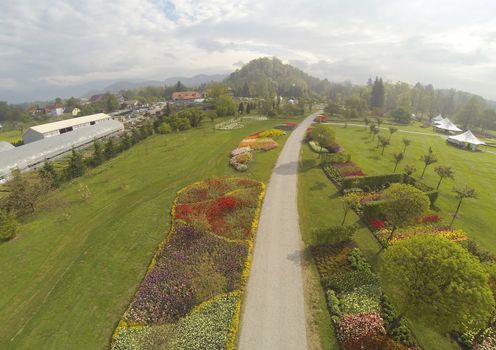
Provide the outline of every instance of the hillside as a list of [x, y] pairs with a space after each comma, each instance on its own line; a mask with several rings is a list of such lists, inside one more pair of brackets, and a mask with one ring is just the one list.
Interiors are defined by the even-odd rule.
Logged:
[[239, 69], [229, 75], [224, 81], [229, 87], [233, 89], [236, 95], [241, 96], [257, 96], [259, 97], [279, 95], [283, 96], [298, 97], [306, 95], [324, 95], [326, 91], [330, 88], [330, 83], [326, 80], [322, 80], [309, 75], [297, 68], [288, 64], [284, 64], [280, 59], [267, 57], [253, 60]]

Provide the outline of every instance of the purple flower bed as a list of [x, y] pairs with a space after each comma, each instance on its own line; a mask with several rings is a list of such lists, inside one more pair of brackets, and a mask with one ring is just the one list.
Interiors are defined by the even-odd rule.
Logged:
[[[240, 287], [241, 276], [248, 251], [247, 245], [243, 243], [230, 243], [213, 235], [205, 234], [189, 225], [178, 224], [170, 240], [156, 258], [156, 263], [152, 269], [146, 276], [125, 317], [130, 323], [150, 324], [158, 324], [176, 321], [187, 313], [196, 305], [217, 294], [234, 291]], [[202, 274], [206, 271], [213, 271], [225, 283], [195, 284], [195, 281], [208, 279], [209, 277]]]

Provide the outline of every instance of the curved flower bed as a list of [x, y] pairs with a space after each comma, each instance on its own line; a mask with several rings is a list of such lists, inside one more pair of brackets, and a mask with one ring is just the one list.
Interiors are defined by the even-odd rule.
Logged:
[[242, 172], [247, 170], [253, 159], [252, 151], [268, 151], [278, 147], [278, 143], [271, 138], [273, 137], [277, 137], [287, 134], [283, 131], [278, 129], [269, 129], [264, 131], [249, 135], [242, 140], [238, 146], [239, 147], [231, 151], [231, 157], [229, 163], [232, 166], [238, 171]]
[[241, 298], [250, 268], [252, 247], [264, 191], [264, 184], [250, 179], [231, 178], [208, 180], [193, 184], [178, 192], [172, 211], [172, 226], [169, 236], [159, 247], [137, 292], [114, 332], [111, 349], [141, 348], [146, 349], [160, 348], [177, 349], [224, 349], [233, 347], [237, 336]]

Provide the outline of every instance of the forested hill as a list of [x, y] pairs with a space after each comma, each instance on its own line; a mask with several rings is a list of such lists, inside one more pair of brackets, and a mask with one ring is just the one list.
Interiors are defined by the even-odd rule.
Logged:
[[280, 60], [276, 58], [259, 58], [252, 61], [242, 67], [229, 75], [224, 81], [226, 85], [233, 89], [235, 95], [248, 97], [253, 96], [267, 97], [276, 95], [294, 97], [324, 95], [329, 91], [330, 85], [329, 81], [316, 78], [309, 75], [297, 68], [288, 64], [285, 64]]

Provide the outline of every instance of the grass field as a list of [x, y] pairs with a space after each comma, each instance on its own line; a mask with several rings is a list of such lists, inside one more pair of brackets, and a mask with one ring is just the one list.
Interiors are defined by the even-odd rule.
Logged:
[[[0, 349], [103, 349], [108, 346], [112, 332], [128, 304], [144, 274], [150, 259], [169, 228], [169, 213], [176, 191], [193, 182], [215, 176], [246, 176], [267, 182], [281, 147], [266, 153], [257, 153], [249, 171], [243, 174], [237, 173], [228, 166], [228, 154], [246, 135], [273, 126], [283, 120], [249, 122], [245, 128], [231, 131], [213, 131], [209, 122], [199, 129], [168, 135], [155, 135], [75, 181], [65, 184], [45, 201], [37, 214], [23, 218], [21, 234], [14, 240], [0, 245], [0, 324]], [[91, 193], [90, 200], [84, 201], [78, 192], [81, 183], [87, 185]], [[286, 137], [278, 140], [281, 146]]]
[[10, 143], [14, 143], [21, 140], [21, 137], [22, 135], [20, 130], [8, 130], [10, 131], [6, 131], [0, 132], [0, 141], [5, 141]]
[[[405, 159], [399, 166], [400, 171], [407, 164], [415, 164], [420, 173], [423, 164], [419, 159], [431, 146], [439, 162], [428, 167], [424, 179], [426, 183], [436, 186], [438, 179], [433, 167], [440, 165], [451, 165], [456, 171], [455, 180], [446, 180], [442, 183], [440, 196], [436, 204], [441, 215], [447, 220], [451, 219], [450, 214], [456, 207], [456, 201], [451, 190], [453, 186], [467, 183], [478, 190], [479, 200], [467, 200], [462, 205], [460, 217], [455, 221], [455, 226], [463, 228], [474, 239], [487, 249], [496, 252], [496, 239], [493, 228], [496, 223], [496, 218], [492, 214], [496, 201], [491, 194], [496, 188], [493, 175], [496, 170], [496, 155], [479, 152], [475, 153], [458, 149], [450, 146], [437, 134], [430, 132], [433, 136], [399, 133], [393, 134], [391, 147], [386, 148], [384, 156], [380, 155], [381, 151], [375, 148], [376, 142], [369, 141], [367, 129], [352, 126], [344, 127], [335, 125], [337, 140], [352, 156], [352, 160], [370, 175], [392, 172], [394, 165], [392, 153], [402, 150], [401, 138], [406, 137], [412, 140], [412, 144], [407, 150]], [[311, 232], [317, 228], [340, 224], [343, 217], [343, 209], [337, 191], [318, 166], [317, 155], [307, 147], [303, 147], [300, 169], [299, 186], [299, 199], [300, 225], [303, 238], [306, 244], [310, 244]], [[427, 349], [458, 349], [457, 345], [446, 337], [431, 330], [429, 326], [410, 320], [410, 324], [420, 343]], [[354, 238], [374, 266], [378, 268], [381, 262], [376, 254], [379, 248], [377, 242], [368, 229], [362, 226]], [[328, 327], [327, 334], [322, 335], [329, 349], [337, 348], [332, 333]], [[349, 213], [347, 223], [358, 222], [358, 217], [353, 213]], [[423, 132], [421, 128], [410, 126], [407, 131]], [[323, 317], [322, 324], [327, 323]], [[383, 135], [388, 131], [381, 131]]]
[[[394, 160], [392, 154], [403, 149], [401, 139], [405, 137], [412, 140], [412, 145], [407, 149], [405, 158], [397, 168], [401, 171], [406, 164], [414, 164], [418, 171], [414, 175], [419, 176], [424, 165], [419, 159], [421, 155], [426, 154], [430, 146], [439, 162], [428, 167], [424, 177], [424, 182], [436, 188], [439, 178], [434, 171], [435, 166], [444, 165], [451, 166], [455, 171], [455, 180], [445, 179], [441, 185], [439, 200], [435, 203], [444, 219], [449, 222], [457, 204], [452, 188], [466, 184], [476, 189], [479, 196], [477, 200], [469, 199], [464, 201], [461, 208], [459, 217], [455, 222], [455, 226], [462, 228], [475, 240], [480, 243], [483, 247], [496, 253], [496, 236], [493, 231], [496, 226], [496, 217], [493, 213], [496, 206], [496, 199], [493, 195], [496, 191], [496, 183], [495, 179], [496, 169], [496, 155], [483, 152], [472, 152], [456, 148], [447, 144], [445, 140], [437, 135], [433, 136], [401, 133], [397, 132], [392, 136], [391, 145], [387, 147], [383, 157], [380, 149], [375, 148], [377, 142], [371, 142], [368, 137], [368, 132], [362, 128], [349, 126], [345, 128], [341, 126], [334, 126], [338, 141], [352, 156], [352, 160], [360, 166], [368, 175], [392, 172], [394, 167]], [[388, 131], [381, 131], [381, 134], [387, 135]]]

